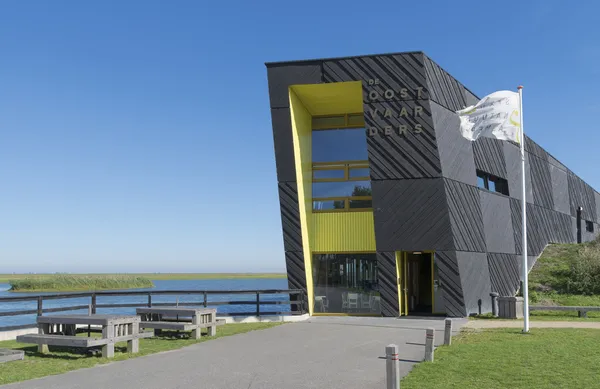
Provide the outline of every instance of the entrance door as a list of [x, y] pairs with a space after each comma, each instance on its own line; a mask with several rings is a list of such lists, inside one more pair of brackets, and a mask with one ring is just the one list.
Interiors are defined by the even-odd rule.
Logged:
[[433, 267], [433, 253], [423, 252], [396, 252], [396, 263], [399, 305], [400, 316], [411, 314], [430, 314], [434, 312]]
[[402, 252], [396, 252], [396, 259], [397, 281], [398, 296], [399, 306], [399, 315], [401, 316], [408, 315], [408, 301], [407, 294], [408, 290], [407, 285], [407, 277], [408, 271], [406, 257], [406, 253]]

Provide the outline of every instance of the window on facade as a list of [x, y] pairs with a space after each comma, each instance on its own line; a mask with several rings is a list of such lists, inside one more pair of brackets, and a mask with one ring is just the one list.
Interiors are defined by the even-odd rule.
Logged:
[[366, 161], [368, 157], [367, 151], [366, 132], [365, 128], [358, 128], [354, 129], [345, 128], [347, 129], [317, 130], [312, 132], [312, 162], [331, 162], [354, 161]]
[[[312, 189], [313, 211], [320, 212], [362, 211], [372, 209], [372, 197], [369, 167], [367, 156], [366, 132], [364, 128], [336, 128], [327, 130], [313, 130], [312, 137]], [[316, 119], [330, 120], [330, 118], [313, 118], [313, 125], [326, 125], [327, 121], [315, 122]], [[355, 120], [353, 115], [343, 115], [346, 124]], [[359, 120], [363, 120], [361, 113]]]
[[505, 179], [497, 177], [488, 173], [478, 170], [477, 171], [477, 183], [479, 187], [491, 191], [499, 193], [506, 195], [509, 195], [508, 183]]
[[589, 232], [594, 232], [594, 226], [593, 222], [589, 221], [587, 221], [585, 222], [586, 226], [586, 231]]
[[313, 254], [312, 269], [314, 292], [314, 312], [347, 313], [360, 313], [379, 314], [381, 310], [377, 279], [377, 267], [376, 254], [364, 253], [351, 254]]
[[328, 129], [343, 128], [352, 127], [364, 127], [364, 117], [363, 113], [357, 113], [355, 114], [344, 114], [336, 115], [320, 116], [316, 116], [312, 118], [312, 125], [313, 129], [317, 130]]

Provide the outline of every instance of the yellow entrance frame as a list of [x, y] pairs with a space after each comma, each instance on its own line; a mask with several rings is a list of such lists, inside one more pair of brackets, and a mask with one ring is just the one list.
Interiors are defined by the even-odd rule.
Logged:
[[397, 284], [398, 296], [399, 316], [406, 316], [409, 314], [408, 305], [408, 286], [407, 288], [408, 280], [408, 267], [407, 254], [410, 253], [419, 252], [423, 254], [429, 254], [431, 263], [431, 298], [432, 314], [438, 313], [435, 309], [434, 271], [434, 265], [435, 251], [431, 250], [415, 250], [413, 251], [399, 251], [395, 252]]

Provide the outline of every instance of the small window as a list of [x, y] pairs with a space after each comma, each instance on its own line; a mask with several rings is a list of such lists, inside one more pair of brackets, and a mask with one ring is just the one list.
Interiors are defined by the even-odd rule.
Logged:
[[477, 183], [478, 187], [491, 191], [503, 194], [509, 196], [508, 184], [507, 180], [502, 178], [497, 177], [483, 171], [477, 170]]
[[593, 222], [589, 221], [584, 222], [586, 223], [586, 231], [588, 232], [592, 232], [593, 234], [594, 230], [594, 226]]

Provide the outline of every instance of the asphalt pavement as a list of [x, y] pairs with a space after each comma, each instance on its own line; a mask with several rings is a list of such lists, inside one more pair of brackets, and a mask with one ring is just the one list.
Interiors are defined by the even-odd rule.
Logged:
[[[81, 388], [136, 389], [202, 388], [207, 389], [309, 389], [319, 388], [336, 389], [380, 389], [385, 387], [385, 346], [393, 342], [399, 346], [401, 375], [407, 374], [414, 365], [424, 358], [425, 328], [436, 328], [436, 344], [443, 342], [444, 320], [439, 318], [429, 319], [407, 319], [356, 317], [314, 317], [304, 322], [286, 324], [272, 328], [220, 338], [181, 349], [113, 363], [0, 387], [4, 389], [77, 389]], [[457, 319], [454, 325], [455, 333], [467, 321], [463, 319]]]

